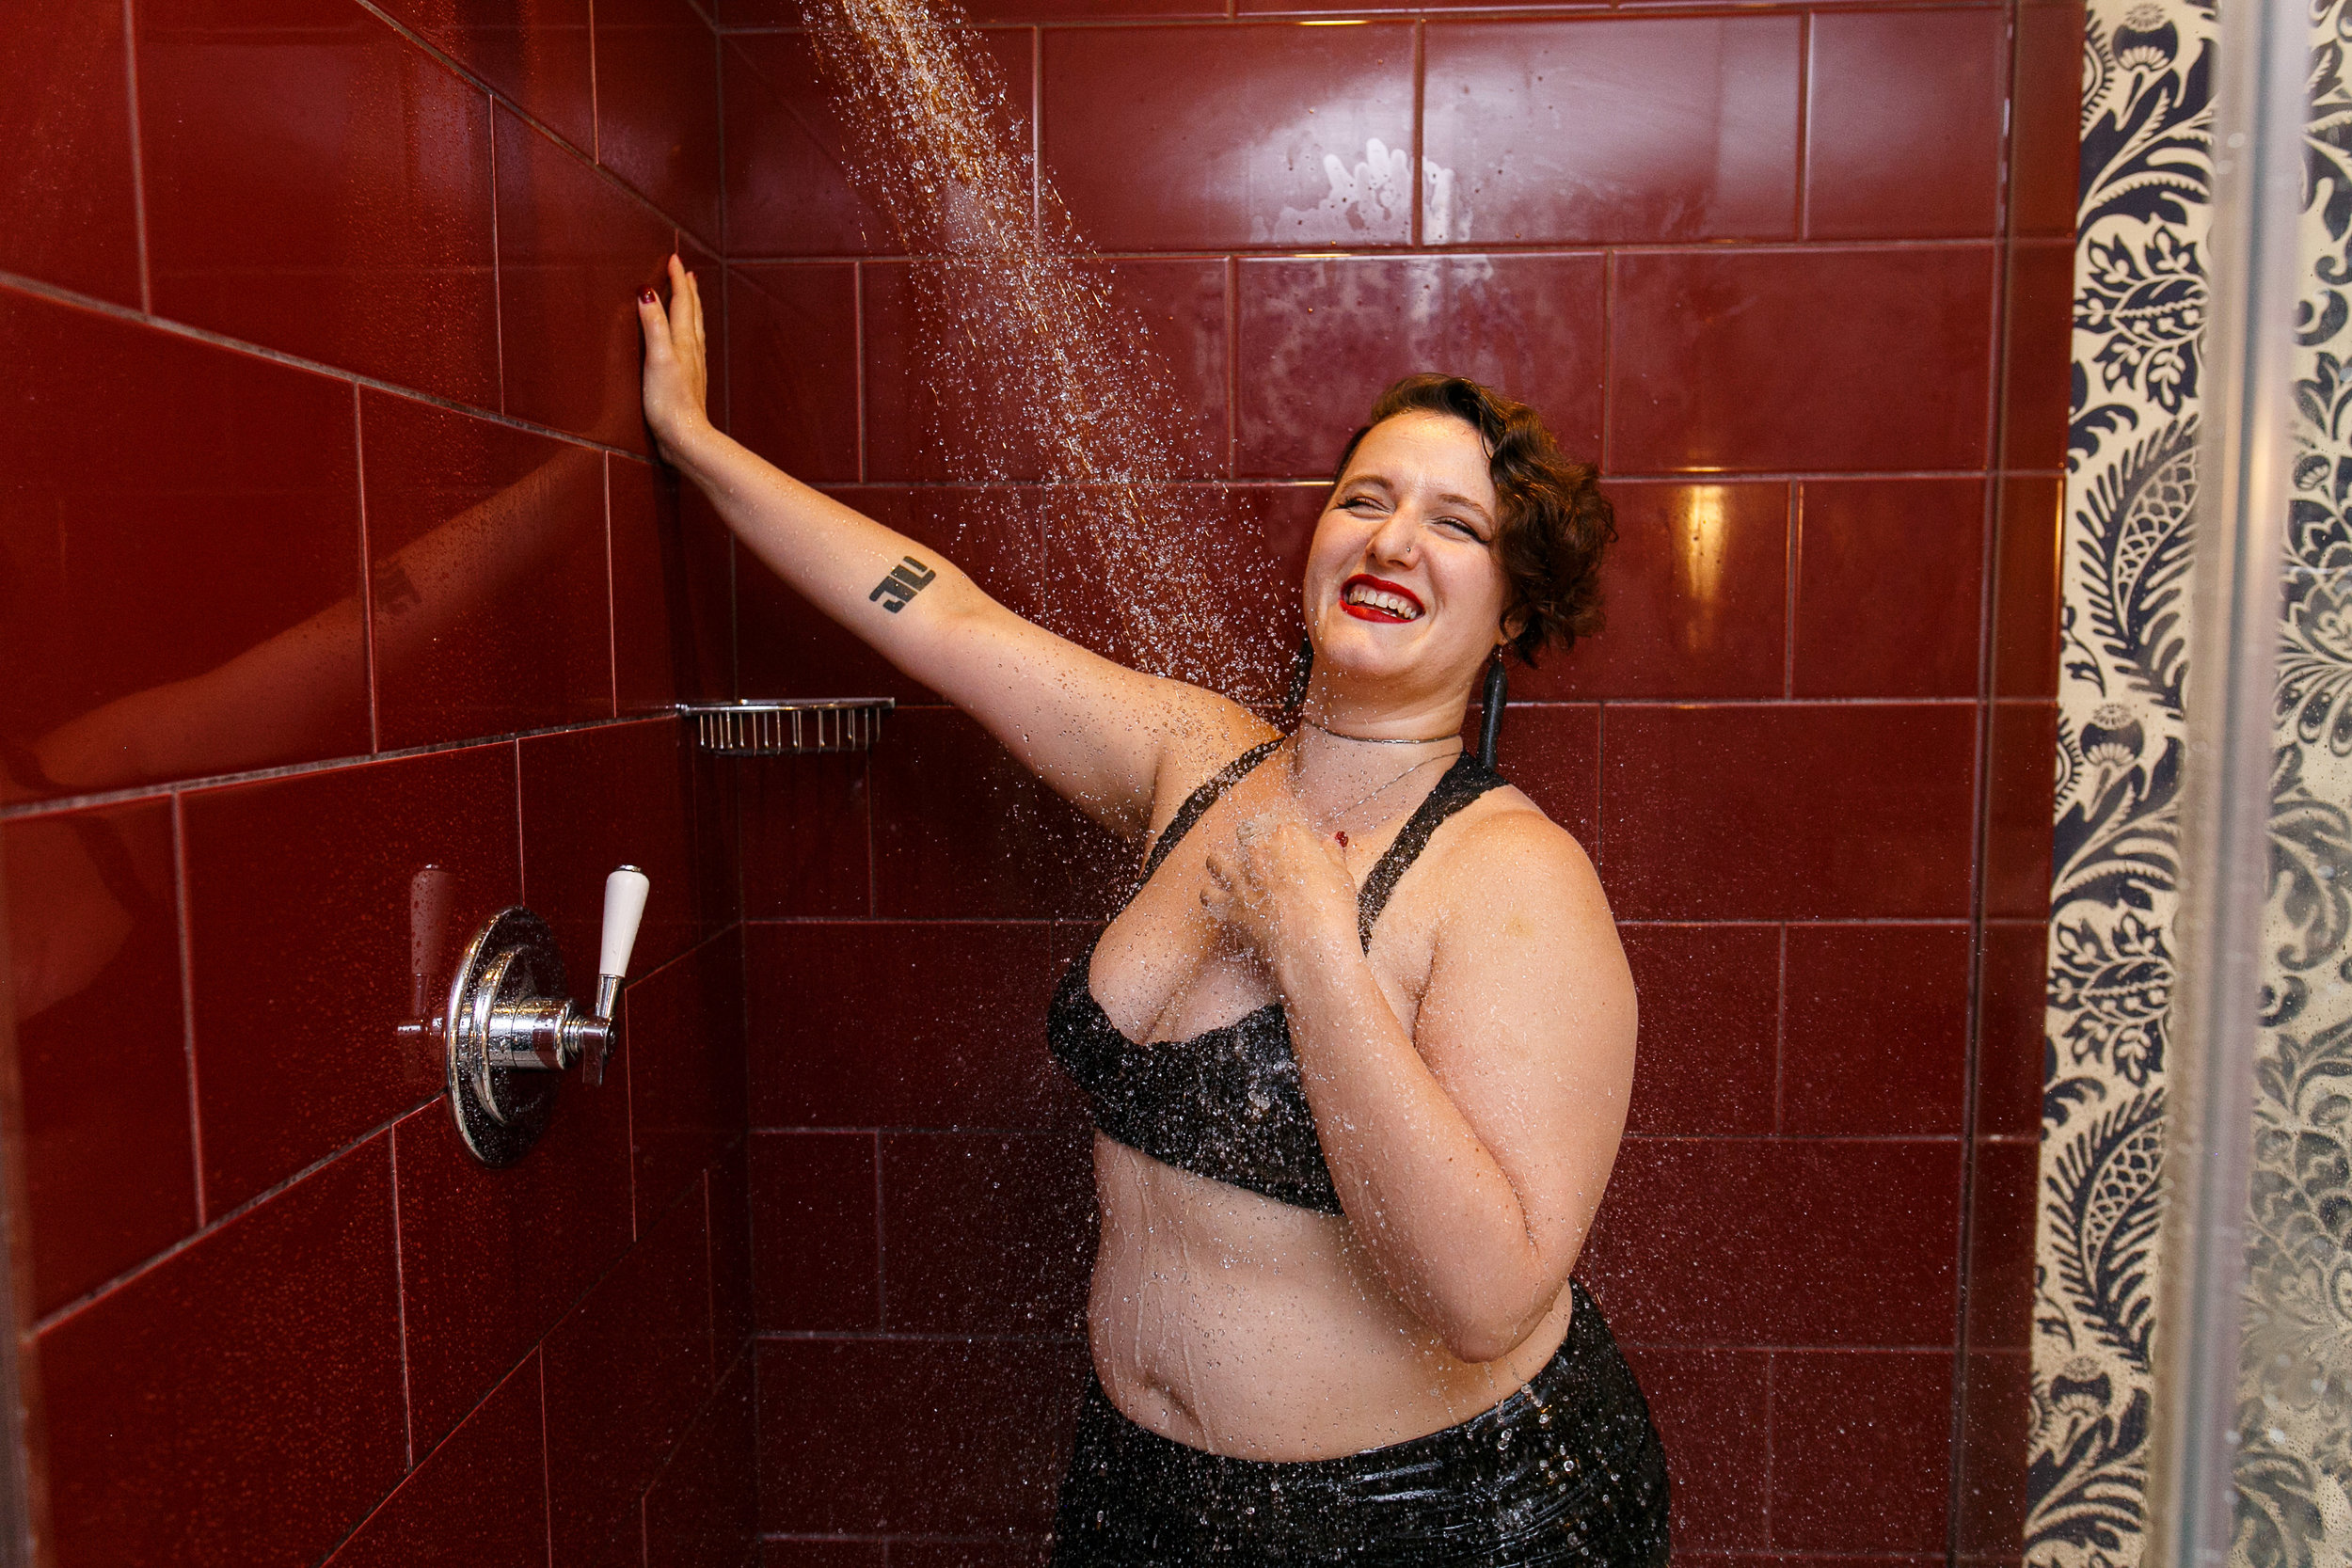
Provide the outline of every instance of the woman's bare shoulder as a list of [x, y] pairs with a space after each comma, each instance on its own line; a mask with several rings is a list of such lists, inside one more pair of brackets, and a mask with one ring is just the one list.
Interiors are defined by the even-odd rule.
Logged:
[[1450, 915], [1481, 911], [1481, 922], [1505, 917], [1564, 919], [1575, 927], [1597, 926], [1613, 935], [1613, 926], [1594, 863], [1579, 840], [1516, 787], [1509, 786], [1491, 792], [1465, 814], [1460, 832], [1445, 848], [1442, 880], [1449, 894]]

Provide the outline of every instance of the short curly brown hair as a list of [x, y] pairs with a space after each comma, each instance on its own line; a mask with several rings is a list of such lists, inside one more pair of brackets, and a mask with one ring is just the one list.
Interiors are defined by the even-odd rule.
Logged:
[[1464, 377], [1424, 372], [1397, 380], [1381, 394], [1365, 424], [1348, 439], [1334, 473], [1336, 486], [1364, 437], [1379, 423], [1404, 413], [1429, 412], [1458, 420], [1478, 433], [1488, 455], [1490, 475], [1500, 504], [1496, 550], [1510, 588], [1504, 621], [1519, 623], [1509, 645], [1529, 665], [1548, 644], [1565, 648], [1600, 628], [1602, 617], [1598, 576], [1605, 550], [1618, 538], [1613, 504], [1599, 490], [1596, 467], [1564, 455], [1534, 409]]

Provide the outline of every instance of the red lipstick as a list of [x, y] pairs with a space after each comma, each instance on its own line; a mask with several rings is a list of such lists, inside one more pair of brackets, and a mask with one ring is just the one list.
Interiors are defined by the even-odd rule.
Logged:
[[[1407, 624], [1425, 612], [1425, 607], [1416, 594], [1400, 584], [1365, 574], [1356, 574], [1341, 585], [1340, 605], [1343, 611], [1359, 619], [1388, 624]], [[1417, 613], [1410, 616], [1396, 613], [1383, 607], [1348, 602], [1347, 594], [1359, 587], [1395, 595], [1409, 603]]]

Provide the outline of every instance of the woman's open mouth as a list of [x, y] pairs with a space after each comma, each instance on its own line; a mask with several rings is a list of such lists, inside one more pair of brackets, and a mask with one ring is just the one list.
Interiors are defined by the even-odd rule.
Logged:
[[1370, 621], [1398, 624], [1419, 620], [1426, 611], [1418, 597], [1401, 585], [1363, 574], [1357, 574], [1342, 584], [1341, 608], [1351, 616]]

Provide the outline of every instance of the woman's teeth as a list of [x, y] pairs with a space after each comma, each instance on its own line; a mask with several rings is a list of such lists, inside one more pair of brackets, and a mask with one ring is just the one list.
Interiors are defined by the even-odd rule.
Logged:
[[1404, 620], [1418, 619], [1422, 612], [1411, 600], [1400, 594], [1358, 585], [1347, 590], [1343, 600], [1345, 604], [1379, 610]]

